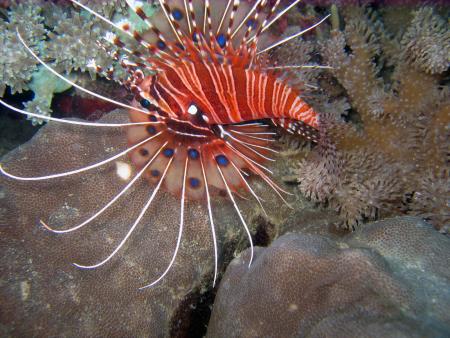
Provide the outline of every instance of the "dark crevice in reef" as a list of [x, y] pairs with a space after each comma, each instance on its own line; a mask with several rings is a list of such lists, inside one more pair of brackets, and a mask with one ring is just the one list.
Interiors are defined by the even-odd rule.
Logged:
[[[16, 113], [1, 105], [0, 106], [0, 157], [9, 151], [30, 140], [39, 129], [41, 126], [33, 126], [31, 121], [27, 121], [25, 116]], [[19, 94], [11, 95], [9, 88], [7, 88], [3, 100], [11, 105], [19, 108], [23, 108], [23, 103], [32, 99], [34, 95], [31, 91], [25, 91]], [[19, 119], [20, 123], [17, 123]]]
[[200, 287], [188, 294], [180, 304], [177, 310], [171, 320], [170, 331], [170, 337], [177, 338], [187, 338], [202, 337], [206, 335], [207, 328], [209, 321], [216, 293], [216, 288], [205, 291], [205, 288]]
[[[170, 330], [170, 337], [177, 338], [191, 338], [204, 337], [206, 334], [217, 290], [220, 280], [228, 265], [236, 256], [236, 252], [240, 252], [246, 249], [249, 245], [248, 241], [241, 238], [235, 238], [231, 240], [225, 245], [221, 245], [222, 250], [220, 256], [222, 262], [218, 265], [223, 268], [219, 271], [215, 289], [212, 286], [212, 274], [203, 280], [199, 287], [196, 288], [184, 297], [171, 319]], [[254, 246], [267, 246], [272, 242], [276, 235], [276, 226], [262, 216], [258, 216], [250, 223], [257, 224], [255, 233], [252, 238]]]
[[[170, 331], [170, 337], [177, 338], [190, 338], [205, 337], [217, 291], [217, 286], [213, 290], [211, 278], [206, 278], [200, 287], [191, 291], [181, 302], [178, 308], [175, 312], [171, 320]], [[277, 226], [261, 215], [256, 217], [250, 222], [256, 225], [254, 234], [252, 238], [254, 246], [268, 247], [277, 235]], [[220, 278], [228, 265], [235, 256], [236, 252], [242, 245], [242, 241], [237, 239], [222, 248], [225, 250], [221, 253], [223, 261], [223, 270], [219, 272], [218, 279], [216, 285], [220, 284]]]
[[259, 246], [266, 247], [273, 241], [276, 235], [276, 226], [268, 220], [262, 216], [258, 216], [252, 223], [257, 224], [256, 230], [252, 238], [255, 246]]

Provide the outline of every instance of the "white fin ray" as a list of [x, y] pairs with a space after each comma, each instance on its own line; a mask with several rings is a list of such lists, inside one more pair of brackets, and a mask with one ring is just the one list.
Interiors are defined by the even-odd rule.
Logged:
[[118, 251], [120, 250], [131, 235], [143, 217], [153, 201], [156, 195], [159, 190], [162, 183], [171, 164], [173, 160], [173, 156], [169, 161], [157, 185], [153, 191], [150, 198], [142, 209], [140, 213], [130, 229], [122, 240], [119, 244], [110, 255], [100, 262], [96, 264], [92, 265], [84, 265], [76, 263], [73, 263], [76, 267], [84, 269], [94, 269], [99, 267], [103, 265], [113, 258]]
[[[69, 0], [73, 3], [79, 6], [85, 10], [113, 27], [123, 33], [137, 42], [145, 48], [149, 49], [150, 48], [155, 49], [155, 53], [159, 55], [160, 56], [164, 56], [164, 55], [168, 56], [168, 54], [161, 50], [146, 42], [142, 40], [138, 40], [134, 34], [130, 33], [130, 31], [126, 30], [122, 27], [101, 15], [90, 8], [88, 6], [84, 5], [78, 1], [74, 0]], [[134, 33], [138, 33], [136, 32], [134, 31]]]
[[262, 50], [257, 52], [256, 55], [258, 55], [266, 52], [289, 41], [302, 35], [318, 26], [326, 20], [332, 15], [330, 14], [329, 14], [323, 18], [318, 22], [311, 26], [299, 32], [285, 38], [269, 46]]
[[[181, 200], [180, 220], [178, 236], [177, 237], [176, 247], [170, 262], [165, 270], [157, 279], [150, 283], [144, 286], [139, 288], [140, 290], [154, 286], [158, 283], [165, 277], [172, 267], [175, 261], [181, 242], [184, 224], [185, 195], [186, 180], [189, 157], [187, 155], [186, 157], [184, 169], [182, 189]], [[172, 156], [171, 160], [174, 158]]]
[[214, 268], [213, 287], [213, 289], [216, 283], [218, 272], [218, 251], [216, 234], [215, 230], [213, 217], [210, 197], [206, 172], [204, 168], [203, 160], [201, 156], [200, 155], [200, 160], [202, 171], [202, 175], [204, 180], [207, 202], [208, 213], [211, 227], [211, 231], [213, 240], [214, 258]]
[[234, 162], [230, 159], [230, 161], [232, 165], [240, 176], [245, 185], [256, 200], [260, 206], [266, 216], [267, 216], [267, 213], [265, 209], [262, 204], [262, 198], [257, 195], [251, 187], [243, 175], [240, 169], [236, 166]]
[[141, 122], [119, 123], [102, 123], [83, 121], [79, 121], [71, 120], [56, 118], [50, 116], [39, 114], [29, 112], [15, 107], [11, 105], [0, 99], [0, 104], [14, 111], [24, 115], [39, 118], [45, 120], [74, 125], [86, 126], [101, 127], [113, 127], [115, 128], [120, 127], [124, 127], [142, 125], [159, 124], [162, 122]]
[[125, 155], [133, 150], [155, 138], [163, 133], [163, 131], [161, 131], [156, 134], [148, 138], [147, 138], [140, 142], [111, 157], [96, 163], [77, 169], [61, 173], [42, 176], [36, 177], [24, 177], [16, 176], [5, 171], [0, 164], [0, 172], [6, 176], [13, 179], [21, 181], [33, 181], [46, 180], [50, 179], [63, 177], [72, 175], [87, 171], [101, 166], [114, 160]]
[[[266, 22], [264, 22], [259, 33], [259, 35], [263, 33], [265, 31], [278, 20], [287, 12], [293, 7], [298, 4], [301, 0], [295, 0], [294, 2], [277, 14], [275, 18], [268, 23]], [[255, 39], [256, 39], [258, 35], [255, 35], [247, 41], [249, 43]], [[279, 1], [278, 1], [275, 7], [281, 2]], [[272, 9], [275, 10], [275, 8]]]
[[257, 8], [262, 1], [268, 1], [266, 0], [257, 0], [254, 5], [247, 14], [244, 18], [239, 24], [236, 28], [231, 35], [231, 39], [235, 38], [234, 37], [239, 31], [246, 22]]
[[247, 224], [244, 219], [240, 210], [228, 185], [221, 169], [219, 165], [215, 164], [223, 181], [227, 191], [229, 197], [241, 221], [247, 234], [249, 240], [251, 251], [250, 259], [249, 262], [248, 267], [250, 267], [253, 260], [254, 253], [254, 249], [252, 237], [249, 229]]
[[160, 153], [164, 147], [168, 144], [167, 140], [158, 150], [154, 155], [145, 165], [126, 186], [111, 200], [102, 208], [89, 218], [78, 225], [64, 230], [57, 230], [52, 228], [41, 220], [40, 223], [48, 230], [54, 233], [60, 234], [67, 233], [77, 230], [83, 227], [98, 217], [112, 205], [124, 194], [130, 189], [133, 184], [137, 181], [153, 162]]

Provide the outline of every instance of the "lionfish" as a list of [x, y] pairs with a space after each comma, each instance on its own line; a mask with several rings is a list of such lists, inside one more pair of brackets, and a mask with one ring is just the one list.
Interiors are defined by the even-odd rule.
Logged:
[[[248, 192], [262, 207], [261, 200], [247, 180], [250, 174], [261, 178], [282, 199], [285, 192], [270, 177], [271, 171], [263, 164], [273, 159], [268, 155], [275, 151], [271, 145], [275, 135], [262, 120], [266, 120], [289, 131], [303, 136], [314, 142], [319, 141], [319, 116], [302, 98], [300, 91], [288, 84], [284, 70], [295, 66], [276, 66], [270, 63], [267, 52], [311, 30], [326, 20], [328, 15], [310, 27], [278, 41], [268, 39], [266, 31], [301, 0], [295, 1], [277, 13], [281, 0], [275, 0], [270, 6], [267, 0], [245, 1], [233, 0], [223, 1], [159, 0], [160, 10], [149, 18], [144, 11], [142, 1], [126, 0], [127, 4], [149, 29], [144, 33], [137, 32], [128, 21], [115, 23], [78, 1], [70, 1], [111, 26], [118, 34], [108, 33], [105, 39], [126, 55], [120, 58], [120, 64], [130, 75], [122, 84], [134, 94], [134, 100], [128, 104], [100, 95], [77, 84], [57, 72], [39, 57], [27, 44], [17, 29], [18, 39], [33, 57], [52, 73], [78, 89], [100, 99], [128, 109], [129, 123], [108, 123], [64, 120], [21, 110], [0, 100], [1, 104], [19, 113], [51, 121], [93, 127], [127, 128], [128, 149], [111, 157], [88, 166], [61, 173], [37, 177], [21, 177], [13, 175], [0, 166], [0, 171], [10, 178], [25, 181], [45, 180], [77, 174], [96, 168], [128, 154], [137, 171], [133, 179], [99, 211], [78, 225], [65, 230], [55, 230], [41, 220], [42, 225], [54, 233], [67, 233], [79, 229], [97, 218], [130, 189], [139, 178], [144, 177], [154, 189], [139, 215], [125, 236], [108, 257], [93, 265], [74, 264], [79, 268], [92, 269], [104, 265], [121, 249], [145, 214], [161, 187], [180, 198], [181, 206], [178, 238], [171, 260], [161, 276], [141, 289], [155, 285], [167, 275], [177, 256], [183, 232], [185, 199], [206, 201], [211, 229], [214, 251], [214, 286], [218, 275], [218, 250], [211, 201], [213, 191], [225, 192], [235, 209], [248, 237], [251, 249], [250, 266], [253, 256], [252, 236], [234, 196]], [[93, 62], [91, 66], [104, 75], [112, 76], [113, 69], [103, 70]], [[137, 44], [147, 52], [129, 48], [130, 43]], [[154, 75], [144, 75], [144, 70]]]

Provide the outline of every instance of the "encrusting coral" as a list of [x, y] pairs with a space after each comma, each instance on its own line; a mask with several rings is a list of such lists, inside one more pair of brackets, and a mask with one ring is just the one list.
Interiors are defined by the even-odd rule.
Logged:
[[331, 98], [346, 97], [351, 105], [350, 123], [344, 123], [340, 116], [347, 113], [336, 106], [333, 113], [322, 116], [327, 135], [337, 150], [325, 153], [320, 145], [304, 159], [296, 170], [300, 190], [314, 201], [326, 203], [339, 212], [342, 216], [344, 227], [352, 228], [364, 221], [401, 213], [419, 215], [428, 219], [438, 228], [443, 228], [450, 223], [449, 196], [448, 154], [450, 113], [450, 94], [448, 88], [442, 85], [448, 75], [450, 42], [448, 24], [430, 7], [424, 7], [414, 10], [410, 25], [403, 34], [387, 32], [377, 12], [362, 7], [350, 7], [342, 10], [344, 29], [334, 28], [327, 39], [322, 39], [320, 53], [325, 63], [332, 67], [333, 79], [326, 79], [335, 88], [328, 93]]
[[[115, 336], [119, 331], [121, 336], [167, 336], [178, 325], [178, 316], [185, 317], [182, 328], [196, 323], [188, 323], [197, 301], [212, 283], [213, 259], [213, 247], [207, 210], [198, 203], [189, 201], [185, 213], [185, 222], [180, 251], [173, 270], [158, 287], [141, 290], [137, 289], [160, 275], [170, 261], [175, 245], [178, 231], [180, 199], [166, 192], [160, 192], [133, 235], [114, 263], [89, 271], [76, 268], [70, 262], [92, 262], [110, 254], [112, 246], [119, 242], [141, 211], [152, 191], [144, 180], [138, 181], [122, 200], [111, 206], [99, 219], [70, 234], [56, 236], [39, 225], [39, 219], [59, 227], [67, 227], [89, 217], [124, 187], [124, 181], [117, 172], [117, 165], [132, 165], [125, 157], [120, 160], [87, 173], [58, 179], [52, 182], [16, 182], [0, 174], [0, 249], [4, 258], [0, 264], [0, 332], [15, 336], [45, 335], [62, 336]], [[109, 156], [126, 148], [126, 138], [123, 130], [104, 130], [50, 123], [41, 128], [32, 140], [2, 157], [2, 164], [21, 175], [37, 175], [57, 171], [65, 171]], [[220, 253], [220, 268], [229, 260], [245, 236], [233, 207], [226, 199], [216, 197], [212, 202]], [[116, 110], [101, 118], [100, 123], [122, 123], [128, 120], [123, 110]], [[281, 219], [288, 215], [287, 208], [279, 202], [267, 207], [267, 211], [272, 217]], [[263, 199], [273, 198], [273, 194], [268, 187], [262, 185], [254, 188]], [[246, 216], [254, 213], [254, 202], [249, 200], [239, 204]], [[18, 324], [18, 317], [30, 324], [24, 325]]]

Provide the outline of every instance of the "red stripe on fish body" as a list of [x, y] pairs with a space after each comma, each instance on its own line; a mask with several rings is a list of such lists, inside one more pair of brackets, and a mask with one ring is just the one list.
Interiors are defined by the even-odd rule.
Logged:
[[[163, 146], [173, 151], [173, 164], [164, 183], [167, 189], [174, 194], [180, 194], [183, 183], [180, 179], [182, 167], [190, 150], [196, 149], [204, 163], [208, 179], [208, 185], [223, 190], [227, 187], [234, 193], [242, 188], [248, 192], [242, 172], [247, 171], [261, 177], [274, 188], [274, 182], [263, 172], [268, 170], [260, 165], [271, 159], [272, 135], [267, 127], [241, 126], [236, 130], [235, 125], [257, 120], [270, 119], [276, 124], [292, 132], [297, 132], [317, 142], [318, 114], [302, 100], [300, 91], [290, 86], [280, 72], [270, 69], [268, 56], [257, 56], [257, 49], [264, 38], [259, 29], [254, 29], [254, 41], [250, 43], [244, 39], [252, 38], [246, 25], [233, 39], [232, 35], [250, 11], [249, 3], [241, 2], [226, 14], [221, 28], [219, 22], [220, 16], [212, 20], [212, 32], [207, 20], [203, 21], [205, 12], [194, 8], [194, 12], [185, 13], [182, 22], [172, 21], [173, 27], [167, 24], [142, 35], [150, 45], [148, 49], [154, 51], [154, 46], [161, 49], [147, 59], [157, 73], [136, 83], [140, 92], [134, 104], [139, 107], [139, 97], [148, 98], [150, 117], [159, 124], [148, 128], [140, 127], [129, 127], [128, 139], [130, 147], [151, 135], [161, 133], [157, 140], [133, 151], [131, 156], [138, 169], [149, 161], [149, 154], [153, 154]], [[155, 184], [168, 160], [160, 154], [148, 171], [147, 178]], [[169, 16], [178, 8], [177, 17], [182, 13], [183, 1], [169, 1], [166, 9]], [[190, 161], [187, 176], [202, 178], [201, 167], [194, 161]], [[204, 197], [204, 187], [188, 188], [186, 196], [192, 199]], [[148, 121], [149, 116], [131, 109], [129, 118], [134, 122]], [[266, 17], [260, 6], [253, 18], [262, 23]], [[219, 174], [217, 165], [221, 166], [226, 183]], [[221, 10], [215, 14], [224, 13], [225, 5], [217, 3]], [[222, 155], [227, 159], [217, 162], [217, 157]], [[162, 11], [154, 17], [164, 19]], [[218, 9], [212, 5], [212, 13]], [[163, 35], [168, 38], [161, 40]]]
[[314, 128], [318, 128], [318, 114], [300, 98], [300, 93], [281, 80], [272, 72], [264, 72], [255, 67], [251, 69], [239, 68], [227, 65], [208, 64], [204, 62], [182, 62], [179, 66], [168, 69], [156, 78], [156, 86], [159, 87], [160, 101], [169, 103], [170, 111], [180, 119], [189, 118], [187, 111], [190, 104], [194, 103], [200, 107], [202, 111], [208, 118], [210, 124], [225, 124], [238, 123], [252, 120], [270, 118], [288, 118], [302, 121]]

